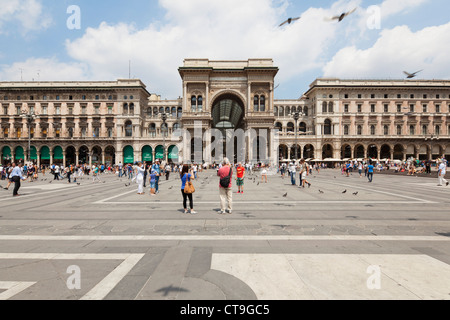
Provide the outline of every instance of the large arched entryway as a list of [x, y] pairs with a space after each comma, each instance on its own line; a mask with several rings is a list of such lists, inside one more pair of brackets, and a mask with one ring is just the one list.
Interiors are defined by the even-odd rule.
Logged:
[[71, 164], [75, 165], [76, 163], [76, 149], [72, 146], [70, 146], [66, 148], [66, 165], [71, 165]]
[[[222, 134], [223, 144], [223, 150], [229, 158], [230, 160], [235, 162], [239, 160], [245, 161], [247, 159], [238, 159], [246, 155], [245, 148], [246, 144], [244, 134], [240, 135], [235, 135], [236, 130], [240, 129], [244, 129], [244, 125], [243, 120], [245, 112], [244, 111], [245, 109], [243, 101], [236, 95], [229, 93], [218, 96], [214, 101], [212, 109], [212, 128], [220, 130]], [[258, 137], [254, 141], [250, 142], [253, 147], [257, 145], [258, 154], [253, 154], [253, 158], [259, 160], [259, 146], [262, 145]], [[203, 141], [194, 141], [194, 145], [191, 147], [191, 154], [194, 154], [194, 151], [199, 149], [197, 143], [199, 144]], [[216, 149], [215, 158], [221, 157], [219, 156]]]
[[333, 146], [329, 144], [327, 144], [323, 146], [322, 153], [322, 159], [333, 158]]

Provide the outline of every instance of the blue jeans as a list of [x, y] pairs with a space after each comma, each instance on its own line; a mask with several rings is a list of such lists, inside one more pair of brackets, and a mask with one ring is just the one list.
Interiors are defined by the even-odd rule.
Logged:
[[372, 183], [373, 177], [373, 172], [368, 172], [367, 176], [370, 183], [371, 181]]
[[296, 183], [296, 178], [295, 180], [296, 176], [296, 173], [294, 172], [292, 172], [290, 173], [291, 177], [291, 181], [292, 185], [295, 185]]
[[155, 192], [158, 192], [159, 186], [159, 178], [161, 177], [157, 176], [156, 175], [156, 179], [155, 188], [156, 186], [155, 190], [156, 188]]

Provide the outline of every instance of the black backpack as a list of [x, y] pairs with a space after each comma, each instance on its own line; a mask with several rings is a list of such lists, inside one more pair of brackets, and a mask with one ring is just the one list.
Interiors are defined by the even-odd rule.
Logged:
[[230, 171], [229, 175], [224, 177], [220, 179], [220, 185], [224, 188], [228, 188], [230, 184], [231, 180], [232, 169], [230, 166]]

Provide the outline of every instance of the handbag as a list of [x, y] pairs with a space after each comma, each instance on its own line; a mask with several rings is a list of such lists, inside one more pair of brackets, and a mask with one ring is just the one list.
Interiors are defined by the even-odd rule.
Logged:
[[195, 188], [193, 184], [190, 180], [188, 176], [187, 175], [187, 179], [188, 179], [185, 184], [184, 193], [189, 194], [193, 194], [195, 192]]
[[231, 179], [232, 170], [230, 167], [230, 170], [229, 175], [224, 177], [220, 179], [220, 185], [224, 188], [229, 188], [230, 183]]

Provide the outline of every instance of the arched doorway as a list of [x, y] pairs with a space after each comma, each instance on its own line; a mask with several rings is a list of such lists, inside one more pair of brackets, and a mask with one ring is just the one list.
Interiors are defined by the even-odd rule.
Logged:
[[288, 147], [285, 145], [279, 145], [279, 159], [280, 161], [288, 159]]
[[179, 151], [177, 146], [173, 145], [168, 147], [168, 162], [171, 163], [178, 164], [179, 162]]
[[116, 161], [115, 156], [115, 148], [112, 146], [107, 146], [105, 149], [104, 154], [105, 152], [105, 165], [114, 165]]
[[333, 158], [333, 149], [332, 145], [328, 144], [327, 144], [323, 146], [322, 151], [322, 158], [323, 160], [329, 158]]
[[76, 151], [75, 147], [71, 146], [70, 146], [66, 148], [66, 165], [76, 164]]
[[129, 146], [125, 146], [123, 150], [123, 163], [126, 164], [133, 164], [134, 162], [134, 151], [133, 147], [128, 145]]
[[404, 158], [404, 147], [401, 145], [395, 145], [394, 148], [393, 156], [393, 160], [403, 160]]
[[31, 161], [36, 164], [38, 159], [37, 154], [37, 148], [35, 146], [31, 146], [30, 151], [30, 157], [29, 161]]
[[373, 159], [377, 159], [378, 157], [378, 147], [375, 145], [369, 145], [368, 149], [367, 150], [367, 157]]
[[158, 145], [155, 149], [155, 160], [164, 160], [164, 146], [160, 145]]
[[352, 150], [350, 145], [343, 145], [341, 148], [341, 159], [348, 159], [352, 158]]
[[23, 147], [19, 146], [17, 148], [16, 146], [14, 153], [14, 157], [16, 162], [24, 162], [24, 157], [25, 159], [24, 151]]
[[86, 146], [81, 146], [79, 150], [79, 164], [88, 164], [89, 162], [89, 148]]
[[92, 161], [91, 159], [92, 164], [102, 164], [102, 151], [101, 147], [97, 146], [94, 146], [91, 151]]
[[310, 144], [309, 144], [304, 147], [303, 155], [304, 159], [314, 159], [315, 155], [314, 150], [314, 146]]
[[63, 152], [63, 151], [62, 147], [58, 146], [56, 146], [53, 150], [53, 162], [60, 165], [63, 164], [64, 157]]
[[152, 162], [153, 160], [153, 150], [151, 146], [150, 146], [147, 145], [142, 148], [142, 161], [145, 162]]
[[300, 145], [296, 144], [291, 147], [291, 159], [293, 160], [297, 160], [301, 159], [301, 157], [302, 147]]
[[391, 147], [388, 145], [383, 145], [380, 150], [380, 158], [383, 159], [390, 159], [391, 157]]
[[7, 146], [4, 146], [2, 149], [2, 162], [5, 166], [13, 160], [11, 154], [11, 148]]
[[45, 146], [43, 146], [40, 150], [40, 164], [43, 165], [50, 165], [50, 161], [51, 159], [50, 155], [50, 151], [49, 147]]
[[[218, 96], [214, 101], [212, 109], [212, 128], [220, 130], [222, 134], [223, 142], [223, 150], [227, 155], [231, 161], [236, 161], [238, 154], [246, 154], [245, 149], [245, 139], [242, 135], [242, 141], [236, 141], [235, 131], [238, 129], [244, 129], [244, 125], [243, 121], [245, 108], [242, 100], [236, 95], [229, 93]], [[202, 150], [203, 148], [203, 142], [201, 138], [196, 140], [192, 139], [191, 144], [191, 161], [194, 161], [195, 152], [198, 153], [195, 159], [202, 159], [203, 154]], [[242, 145], [243, 150], [238, 150], [238, 145]], [[215, 158], [219, 157], [216, 153]], [[199, 146], [202, 146], [201, 150]], [[256, 154], [253, 155], [255, 158]], [[254, 139], [258, 141], [259, 139]]]
[[362, 159], [366, 157], [365, 154], [365, 147], [362, 145], [357, 145], [355, 148], [355, 158], [360, 159]]

